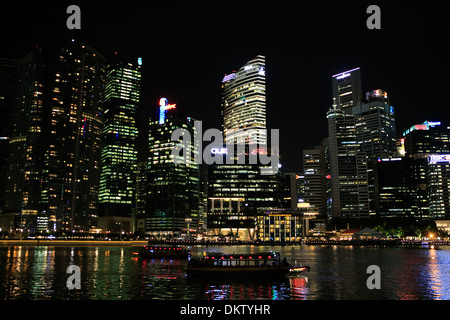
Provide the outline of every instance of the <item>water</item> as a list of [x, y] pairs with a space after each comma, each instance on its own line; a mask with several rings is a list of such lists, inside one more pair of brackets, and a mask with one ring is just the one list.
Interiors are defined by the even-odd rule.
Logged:
[[[173, 300], [319, 300], [327, 299], [348, 300], [358, 299], [377, 300], [425, 300], [450, 299], [450, 247], [439, 250], [396, 248], [387, 248], [324, 246], [254, 246], [192, 247], [191, 251], [194, 256], [202, 256], [203, 252], [246, 253], [254, 253], [273, 250], [281, 253], [282, 257], [286, 256], [288, 261], [310, 266], [312, 270], [295, 277], [280, 279], [265, 279], [237, 280], [227, 279], [207, 280], [195, 279], [185, 276], [186, 260], [144, 260], [133, 257], [131, 252], [137, 248], [125, 247], [60, 247], [42, 246], [32, 247], [22, 246], [0, 247], [0, 300], [145, 300], [150, 299]], [[66, 268], [72, 264], [79, 266], [81, 270], [81, 289], [68, 290]], [[368, 290], [366, 283], [368, 276], [367, 269], [368, 265], [379, 265], [381, 272], [381, 289]]]

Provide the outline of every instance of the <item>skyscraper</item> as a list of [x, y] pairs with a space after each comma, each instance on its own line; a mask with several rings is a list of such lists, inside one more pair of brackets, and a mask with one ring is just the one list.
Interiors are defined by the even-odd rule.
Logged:
[[447, 126], [440, 122], [425, 121], [423, 123], [414, 125], [403, 132], [403, 138], [405, 142], [405, 156], [413, 159], [410, 173], [413, 179], [414, 186], [417, 191], [417, 198], [420, 217], [436, 219], [448, 218], [449, 213], [444, 207], [450, 205], [446, 192], [447, 181], [448, 177], [448, 159], [446, 155], [450, 154], [450, 127]]
[[365, 152], [370, 159], [383, 158], [396, 156], [397, 152], [396, 141], [396, 131], [394, 107], [390, 105], [387, 92], [377, 89], [366, 93], [366, 101], [357, 101], [356, 106], [352, 107], [352, 112], [355, 118], [355, 122], [358, 142], [360, 151]]
[[98, 212], [98, 194], [100, 178], [101, 147], [103, 123], [104, 81], [106, 62], [102, 55], [92, 48], [78, 41], [72, 40], [65, 44], [59, 52], [55, 68], [52, 75], [49, 123], [48, 146], [45, 157], [43, 199], [47, 207], [47, 215], [56, 221], [56, 229], [68, 231], [76, 230], [87, 231], [96, 224]]
[[116, 55], [115, 60], [108, 67], [106, 73], [104, 124], [103, 129], [103, 146], [101, 154], [101, 169], [99, 193], [99, 216], [119, 216], [130, 217], [135, 190], [134, 185], [135, 173], [137, 165], [137, 141], [138, 131], [136, 123], [136, 114], [140, 98], [142, 58], [121, 58]]
[[[265, 75], [265, 57], [260, 55], [248, 62], [236, 72], [230, 74], [225, 76], [222, 83], [223, 94], [222, 99], [223, 129], [225, 137], [225, 141], [236, 139], [237, 143], [262, 144], [266, 144], [266, 98]], [[245, 135], [242, 130], [249, 130]]]
[[435, 220], [438, 219], [443, 219], [447, 220], [450, 219], [450, 154], [433, 154], [428, 157], [427, 182], [427, 190], [430, 213], [430, 218]]
[[355, 120], [352, 114], [347, 113], [334, 104], [327, 113], [329, 134], [328, 141], [328, 158], [330, 170], [331, 206], [331, 212], [328, 212], [328, 218], [363, 218], [369, 216], [369, 200], [368, 185], [367, 158], [365, 153], [359, 151], [359, 146], [357, 139]]
[[41, 188], [44, 142], [44, 111], [47, 70], [47, 66], [43, 58], [41, 48], [36, 47], [18, 62], [18, 69], [17, 100], [13, 109], [14, 129], [10, 142], [10, 159], [7, 201], [7, 211], [17, 213], [20, 217], [20, 223], [16, 226], [24, 230], [37, 231], [37, 217], [41, 210]]
[[311, 209], [318, 213], [318, 218], [324, 219], [326, 216], [326, 200], [325, 177], [324, 150], [323, 146], [318, 146], [313, 149], [303, 150], [303, 200], [308, 203], [310, 203]]
[[332, 96], [335, 100], [338, 107], [342, 109], [345, 112], [351, 114], [352, 112], [352, 107], [356, 105], [358, 101], [362, 100], [362, 92], [361, 77], [360, 68], [358, 67], [332, 76]]
[[5, 209], [5, 196], [7, 189], [8, 171], [10, 160], [10, 140], [13, 134], [14, 122], [13, 116], [16, 102], [16, 91], [18, 67], [17, 65], [18, 61], [14, 59], [0, 58], [0, 203], [2, 204], [0, 207], [0, 212]]
[[192, 235], [188, 229], [197, 229], [199, 217], [198, 209], [199, 205], [199, 167], [194, 161], [195, 154], [193, 144], [190, 144], [188, 152], [191, 156], [184, 162], [177, 165], [171, 151], [179, 143], [171, 140], [172, 132], [177, 129], [187, 129], [193, 138], [195, 132], [194, 119], [178, 117], [175, 104], [169, 104], [167, 98], [161, 98], [160, 103], [158, 117], [151, 117], [149, 123], [149, 145], [147, 175], [147, 189], [148, 193], [146, 201], [147, 208], [145, 214], [145, 233], [157, 239], [171, 239], [175, 237], [188, 237]]
[[[208, 229], [213, 230], [215, 236], [231, 234], [234, 238], [255, 240], [256, 214], [259, 209], [282, 208], [280, 178], [280, 174], [266, 175], [261, 175], [262, 164], [249, 164], [249, 154], [269, 152], [267, 145], [265, 66], [265, 57], [259, 55], [234, 72], [224, 76], [222, 83], [222, 101], [223, 131], [227, 147], [232, 144], [245, 144], [246, 148], [242, 151], [237, 151], [236, 155], [245, 159], [244, 163], [224, 164], [214, 164], [209, 166], [208, 171], [209, 176], [208, 201], [208, 216], [207, 221]], [[248, 147], [258, 145], [258, 150], [252, 150]]]

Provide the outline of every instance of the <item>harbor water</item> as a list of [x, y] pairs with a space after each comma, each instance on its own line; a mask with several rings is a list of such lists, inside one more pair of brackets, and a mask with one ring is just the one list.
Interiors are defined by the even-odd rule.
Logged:
[[[0, 300], [143, 300], [150, 299], [173, 300], [300, 300], [446, 300], [450, 299], [450, 247], [442, 247], [438, 249], [388, 248], [357, 246], [320, 246], [295, 245], [287, 246], [190, 246], [192, 257], [201, 257], [207, 252], [238, 253], [278, 252], [292, 264], [310, 266], [310, 272], [283, 278], [223, 278], [205, 279], [186, 275], [187, 260], [147, 259], [136, 258], [131, 252], [139, 248], [112, 246], [6, 246], [0, 247]], [[67, 281], [71, 274], [66, 272], [69, 265], [78, 265], [80, 272], [80, 288], [68, 290]], [[380, 289], [371, 289], [366, 285], [371, 274], [368, 268], [374, 265], [379, 267]]]

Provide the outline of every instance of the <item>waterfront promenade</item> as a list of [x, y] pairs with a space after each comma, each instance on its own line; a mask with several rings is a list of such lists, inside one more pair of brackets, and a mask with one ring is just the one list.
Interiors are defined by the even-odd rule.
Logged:
[[[426, 245], [445, 246], [450, 246], [450, 240], [435, 240], [431, 241], [415, 240], [389, 240], [385, 239], [381, 240], [317, 240], [306, 239], [296, 242], [256, 242], [234, 241], [184, 241], [180, 240], [172, 241], [149, 241], [154, 244], [167, 245], [195, 245], [218, 246], [242, 246], [275, 245], [306, 245], [315, 246], [320, 245], [351, 246], [366, 246], [389, 247], [414, 247]], [[148, 244], [149, 240], [87, 240], [55, 239], [51, 240], [47, 239], [9, 239], [7, 240], [0, 240], [0, 246], [131, 246], [144, 246]]]
[[145, 240], [95, 240], [52, 240], [42, 239], [24, 240], [14, 239], [12, 240], [0, 240], [0, 246], [144, 246], [149, 242]]

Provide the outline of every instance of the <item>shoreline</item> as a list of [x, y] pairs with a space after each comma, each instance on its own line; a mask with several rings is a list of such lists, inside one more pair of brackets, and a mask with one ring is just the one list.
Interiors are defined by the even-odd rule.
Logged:
[[[423, 246], [419, 243], [409, 242], [404, 243], [394, 242], [361, 241], [321, 242], [323, 241], [311, 242], [291, 242], [287, 243], [271, 242], [203, 242], [190, 241], [186, 242], [176, 241], [155, 241], [154, 244], [163, 245], [179, 245], [194, 246], [198, 245], [203, 246], [257, 246], [263, 245], [274, 246], [304, 245], [309, 246], [357, 246], [395, 248], [415, 248], [435, 246], [449, 246], [450, 244], [448, 241], [439, 241], [431, 242], [429, 245]], [[148, 240], [60, 240], [38, 239], [4, 239], [0, 241], [0, 247], [11, 246], [97, 246], [114, 246], [131, 247], [135, 246], [140, 247], [148, 245]]]
[[41, 240], [20, 240], [15, 239], [11, 240], [0, 240], [0, 246], [63, 246], [122, 246], [126, 247], [137, 246], [144, 246], [149, 242], [146, 240], [131, 240], [117, 240], [113, 241], [105, 240], [49, 240], [45, 239]]

